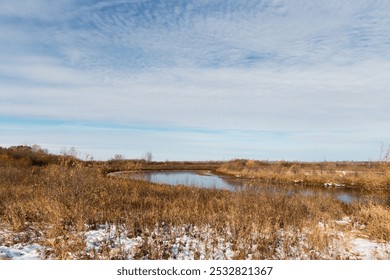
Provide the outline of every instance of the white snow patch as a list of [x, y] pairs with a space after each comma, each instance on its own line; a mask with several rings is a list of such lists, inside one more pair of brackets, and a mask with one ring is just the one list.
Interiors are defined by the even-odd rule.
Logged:
[[324, 187], [329, 188], [343, 188], [347, 185], [343, 184], [336, 183], [330, 182], [326, 182], [328, 183], [324, 183]]
[[390, 244], [386, 243], [380, 243], [370, 240], [362, 238], [354, 238], [350, 243], [351, 249], [358, 259], [367, 260], [388, 260], [390, 256]]
[[[141, 258], [147, 259], [154, 258], [162, 258], [179, 260], [210, 259], [219, 260], [232, 259], [234, 255], [230, 242], [225, 240], [225, 237], [221, 237], [209, 227], [200, 228], [191, 225], [178, 227], [163, 225], [156, 225], [152, 231], [142, 238], [139, 236], [130, 238], [127, 229], [123, 226], [101, 225], [96, 229], [87, 231], [84, 235], [86, 246], [86, 253], [93, 258], [111, 258], [134, 259], [141, 247], [147, 247], [146, 252], [141, 252]], [[230, 235], [227, 231], [226, 235]]]
[[132, 257], [131, 256], [136, 246], [142, 243], [142, 239], [139, 237], [135, 238], [131, 238], [127, 237], [127, 230], [123, 227], [119, 228], [114, 225], [101, 225], [95, 230], [90, 230], [86, 232], [84, 236], [86, 245], [87, 254], [92, 255], [92, 253], [97, 254], [103, 250], [109, 250], [109, 257], [112, 258], [116, 256], [120, 256], [124, 258]]
[[341, 219], [343, 220], [337, 220], [334, 222], [338, 225], [345, 226], [351, 223], [351, 218], [346, 216]]
[[42, 259], [41, 253], [44, 249], [44, 247], [38, 244], [15, 244], [17, 245], [7, 246], [0, 246], [0, 259], [19, 260], [37, 260]]
[[19, 242], [17, 241], [20, 237], [18, 233], [15, 233], [5, 228], [0, 231], [0, 260], [35, 260], [42, 259], [42, 253], [45, 248], [39, 244], [33, 243], [33, 240], [31, 240], [31, 243]]

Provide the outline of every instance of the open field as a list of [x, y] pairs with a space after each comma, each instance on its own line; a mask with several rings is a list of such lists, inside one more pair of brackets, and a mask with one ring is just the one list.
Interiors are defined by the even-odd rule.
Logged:
[[[390, 259], [390, 210], [388, 206], [369, 204], [345, 204], [336, 200], [322, 197], [278, 194], [260, 194], [254, 191], [236, 192], [155, 184], [143, 181], [115, 178], [106, 175], [111, 163], [81, 161], [71, 157], [50, 155], [41, 150], [19, 149], [0, 149], [0, 259], [19, 258], [68, 259], [362, 259]], [[126, 168], [142, 168], [141, 162], [123, 162]]]

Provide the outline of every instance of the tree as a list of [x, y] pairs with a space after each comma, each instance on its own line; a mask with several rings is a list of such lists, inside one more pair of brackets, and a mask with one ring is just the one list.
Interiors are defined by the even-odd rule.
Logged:
[[142, 156], [144, 157], [142, 157], [145, 161], [150, 162], [153, 160], [153, 156], [151, 152], [147, 152]]
[[43, 149], [40, 145], [35, 144], [31, 146], [32, 151], [34, 152], [48, 154], [48, 150], [47, 149]]
[[115, 154], [114, 156], [114, 160], [124, 160], [125, 159], [124, 155], [119, 154]]
[[60, 153], [64, 156], [66, 157], [68, 156], [73, 158], [77, 158], [77, 151], [75, 147], [72, 147], [68, 149], [65, 146], [61, 151]]

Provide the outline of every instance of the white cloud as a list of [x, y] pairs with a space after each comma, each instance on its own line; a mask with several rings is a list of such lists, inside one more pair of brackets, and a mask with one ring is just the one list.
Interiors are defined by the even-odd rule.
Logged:
[[[390, 10], [390, 5], [383, 2], [377, 5], [370, 5], [365, 1], [326, 1], [313, 3], [305, 1], [281, 2], [265, 1], [263, 5], [255, 5], [259, 1], [227, 2], [211, 2], [193, 3], [181, 6], [172, 2], [159, 1], [123, 2], [113, 4], [82, 10], [74, 20], [79, 30], [62, 30], [57, 33], [57, 39], [69, 49], [75, 46], [92, 50], [90, 59], [108, 67], [124, 66], [133, 67], [171, 65], [183, 67], [195, 65], [233, 67], [247, 64], [252, 59], [258, 67], [268, 62], [272, 65], [310, 64], [327, 63], [331, 60], [335, 63], [352, 63], [359, 60], [386, 55], [388, 60], [388, 34], [390, 26], [386, 11]], [[104, 47], [104, 52], [94, 51], [92, 46]], [[180, 13], [172, 12], [178, 8]]]
[[[323, 139], [332, 138], [331, 146], [347, 149], [353, 138], [361, 139], [361, 147], [382, 139], [390, 139], [386, 129], [390, 115], [386, 105], [390, 103], [388, 74], [390, 69], [390, 17], [390, 3], [383, 1], [199, 1], [174, 3], [170, 1], [102, 1], [81, 5], [76, 1], [27, 1], [7, 1], [0, 2], [0, 115], [27, 118], [67, 119], [77, 121], [91, 121], [134, 124], [236, 131], [227, 137], [207, 136], [198, 133], [170, 134], [163, 136], [165, 132], [155, 132], [148, 136], [159, 139], [161, 150], [170, 149], [169, 143], [180, 140], [183, 155], [191, 150], [186, 143], [198, 144], [197, 148], [221, 146], [225, 151], [242, 146], [248, 147], [247, 154], [264, 149], [246, 140], [237, 140], [234, 135], [245, 137], [238, 131], [245, 130], [257, 132], [293, 132], [295, 138], [277, 140], [266, 136], [260, 146], [268, 146], [270, 151], [281, 151], [292, 156], [306, 147], [315, 154], [316, 147], [332, 153]], [[87, 139], [85, 134], [78, 131], [80, 139]], [[145, 136], [136, 143], [147, 143]], [[295, 145], [286, 145], [289, 140]]]
[[72, 0], [53, 1], [49, 0], [2, 0], [0, 3], [0, 17], [15, 18], [32, 19], [36, 19], [44, 21], [53, 21], [57, 20], [64, 15], [64, 13], [71, 11], [70, 7], [71, 8], [76, 1]]
[[[66, 70], [51, 69], [55, 75], [45, 81], [69, 82], [72, 88], [62, 88], [42, 86], [29, 86], [25, 88], [3, 87], [3, 98], [7, 103], [0, 104], [1, 111], [10, 114], [36, 115], [64, 119], [94, 119], [133, 123], [139, 122], [196, 127], [268, 130], [337, 130], [382, 127], [390, 117], [386, 106], [390, 100], [386, 90], [390, 85], [386, 78], [390, 65], [379, 62], [373, 62], [339, 68], [307, 68], [297, 72], [292, 69], [284, 71], [246, 70], [219, 69], [213, 70], [203, 70], [175, 69], [145, 73], [103, 83], [99, 80], [95, 85], [90, 79], [87, 84], [83, 79], [78, 83], [75, 77], [79, 72], [67, 74]], [[19, 100], [30, 100], [29, 105]], [[44, 75], [38, 73], [38, 77], [43, 79]], [[43, 109], [39, 104], [47, 104]]]
[[82, 85], [87, 83], [92, 84], [92, 79], [86, 73], [79, 70], [63, 66], [59, 60], [51, 57], [37, 56], [19, 56], [19, 57], [4, 59], [0, 64], [0, 74], [20, 81], [20, 82], [41, 83], [45, 85], [68, 86]]

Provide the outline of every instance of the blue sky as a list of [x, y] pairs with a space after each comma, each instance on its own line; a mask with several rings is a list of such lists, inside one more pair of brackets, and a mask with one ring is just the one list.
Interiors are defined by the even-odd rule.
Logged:
[[119, 153], [129, 158], [139, 158], [146, 152], [152, 152], [156, 160], [213, 160], [239, 158], [316, 161], [327, 160], [378, 160], [382, 144], [390, 145], [390, 78], [390, 1], [352, 1], [205, 0], [189, 1], [125, 0], [97, 1], [1, 0], [0, 5], [0, 146], [38, 144], [57, 154], [65, 147], [76, 147], [81, 158], [87, 154], [99, 159], [108, 159]]

